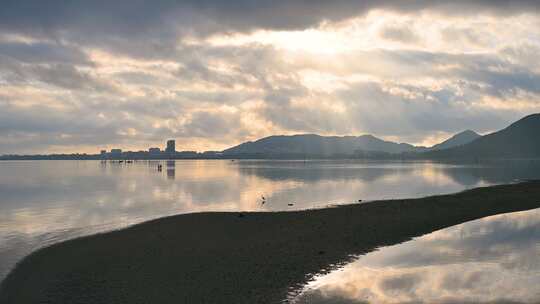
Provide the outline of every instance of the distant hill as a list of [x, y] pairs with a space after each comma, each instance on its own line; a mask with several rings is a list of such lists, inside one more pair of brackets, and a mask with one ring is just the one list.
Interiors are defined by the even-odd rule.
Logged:
[[540, 157], [540, 114], [533, 114], [523, 118], [504, 129], [478, 138], [467, 144], [447, 149], [422, 153], [422, 156], [428, 158], [478, 158], [482, 157], [499, 158], [529, 158]]
[[290, 154], [307, 155], [351, 155], [359, 151], [374, 151], [388, 153], [397, 153], [419, 151], [423, 151], [427, 148], [421, 147], [416, 147], [412, 145], [403, 143], [396, 143], [382, 140], [370, 135], [357, 136], [346, 136], [342, 137], [334, 136], [322, 136], [310, 134], [287, 136], [272, 136], [263, 138], [253, 142], [247, 142], [223, 151], [226, 154], [255, 154], [278, 155]]
[[461, 146], [467, 144], [477, 139], [482, 136], [471, 130], [467, 130], [457, 134], [446, 140], [429, 148], [429, 150], [440, 150]]
[[254, 157], [267, 156], [282, 156], [286, 157], [295, 156], [342, 156], [377, 157], [436, 158], [476, 158], [480, 157], [501, 158], [521, 158], [540, 157], [540, 114], [533, 114], [519, 120], [503, 130], [482, 136], [473, 131], [469, 130], [457, 134], [445, 141], [428, 148], [404, 143], [398, 143], [382, 140], [371, 135], [355, 136], [324, 136], [309, 134], [287, 136], [283, 135], [266, 137], [252, 142], [246, 142], [223, 151], [225, 156], [238, 155], [249, 155]]

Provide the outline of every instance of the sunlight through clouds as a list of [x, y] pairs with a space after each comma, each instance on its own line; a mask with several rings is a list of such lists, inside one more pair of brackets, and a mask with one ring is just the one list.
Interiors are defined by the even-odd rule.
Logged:
[[[47, 21], [39, 31], [30, 19], [15, 19], [6, 15], [0, 26], [0, 153], [30, 153], [54, 151], [95, 153], [98, 149], [119, 146], [137, 150], [161, 144], [165, 138], [174, 138], [188, 150], [221, 150], [241, 142], [275, 134], [316, 133], [327, 135], [371, 135], [416, 144], [432, 143], [444, 136], [469, 129], [484, 133], [499, 129], [525, 115], [540, 111], [540, 66], [536, 57], [540, 48], [540, 17], [527, 1], [518, 2], [508, 11], [481, 1], [425, 4], [415, 1], [406, 4], [390, 1], [380, 4], [367, 2], [363, 5], [341, 1], [330, 8], [323, 4], [313, 4], [313, 14], [307, 14], [303, 3], [278, 3], [265, 5], [265, 12], [238, 4], [238, 12], [224, 5], [219, 11], [202, 11], [187, 0], [174, 8], [162, 3], [146, 8], [147, 18], [141, 23], [120, 23], [133, 11], [122, 11], [121, 4], [107, 12], [88, 3], [68, 8], [58, 5], [56, 14], [85, 15], [94, 12], [102, 22], [89, 26], [81, 20], [42, 15], [36, 17]], [[288, 8], [291, 12], [273, 20], [265, 17], [271, 11]], [[29, 140], [36, 134], [44, 139], [39, 142]], [[255, 17], [234, 19], [251, 13]], [[12, 15], [22, 14], [14, 6]], [[118, 20], [111, 17], [118, 11]]]

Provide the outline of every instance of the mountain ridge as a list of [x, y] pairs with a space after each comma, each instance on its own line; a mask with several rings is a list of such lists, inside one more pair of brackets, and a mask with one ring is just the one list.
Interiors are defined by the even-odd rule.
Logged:
[[422, 154], [428, 158], [457, 158], [470, 157], [477, 158], [481, 157], [494, 158], [529, 158], [540, 157], [540, 112], [526, 116], [503, 129], [480, 137], [467, 144], [447, 149], [435, 151], [429, 151]]
[[429, 150], [441, 150], [459, 146], [470, 143], [480, 137], [481, 137], [481, 135], [471, 130], [466, 130], [456, 134], [444, 141], [440, 143], [436, 144], [429, 148]]
[[[447, 140], [432, 147], [417, 146], [406, 143], [400, 143], [384, 140], [376, 137], [370, 134], [355, 136], [325, 136], [314, 134], [272, 135], [253, 141], [248, 141], [224, 150], [223, 154], [311, 154], [329, 155], [338, 154], [353, 154], [360, 151], [369, 152], [379, 152], [397, 154], [411, 152], [422, 152], [437, 148], [438, 145], [451, 146], [468, 142], [466, 138], [455, 138], [466, 131], [465, 131], [455, 135]], [[466, 133], [468, 137], [472, 137], [470, 133]], [[476, 132], [467, 130], [479, 136]]]
[[406, 143], [398, 143], [384, 140], [371, 135], [349, 136], [323, 136], [314, 134], [274, 135], [262, 138], [255, 141], [248, 141], [224, 150], [223, 154], [229, 157], [237, 155], [272, 156], [328, 156], [350, 156], [371, 157], [375, 156], [409, 158], [415, 159], [422, 158], [469, 158], [473, 157], [504, 158], [517, 158], [540, 157], [540, 113], [535, 113], [522, 118], [503, 129], [483, 136], [471, 130], [467, 130], [457, 133], [444, 141], [430, 147], [416, 146]]
[[412, 145], [404, 143], [396, 143], [383, 140], [371, 135], [351, 136], [323, 136], [315, 134], [296, 134], [294, 135], [274, 135], [262, 138], [255, 141], [249, 141], [222, 151], [226, 154], [251, 154], [255, 153], [274, 154], [317, 154], [322, 155], [345, 154], [351, 154], [358, 150], [369, 151], [377, 151], [389, 153], [398, 153], [416, 151], [418, 148]]

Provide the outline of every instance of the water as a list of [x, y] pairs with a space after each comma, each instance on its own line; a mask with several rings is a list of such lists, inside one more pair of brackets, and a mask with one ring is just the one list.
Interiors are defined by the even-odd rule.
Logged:
[[[305, 161], [245, 161], [197, 160], [193, 161], [139, 161], [131, 164], [105, 163], [98, 161], [8, 161], [0, 162], [0, 281], [21, 257], [43, 246], [79, 236], [120, 228], [154, 218], [181, 213], [208, 211], [259, 210], [264, 211], [302, 209], [377, 199], [414, 197], [459, 191], [468, 188], [529, 178], [540, 178], [539, 162], [479, 165], [450, 165], [416, 162]], [[261, 205], [261, 196], [266, 197], [266, 203]], [[162, 171], [157, 170], [158, 164], [162, 165]]]
[[530, 211], [498, 215], [474, 221], [438, 231], [402, 244], [383, 248], [361, 257], [356, 261], [340, 269], [316, 278], [291, 302], [298, 304], [322, 304], [371, 303], [386, 304], [411, 303], [540, 303], [540, 209]]

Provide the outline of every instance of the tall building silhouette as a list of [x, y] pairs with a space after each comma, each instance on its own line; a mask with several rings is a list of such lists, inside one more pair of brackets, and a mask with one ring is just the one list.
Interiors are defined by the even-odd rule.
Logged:
[[176, 152], [175, 144], [175, 140], [168, 140], [167, 142], [167, 146], [165, 151], [168, 153], [172, 153]]

